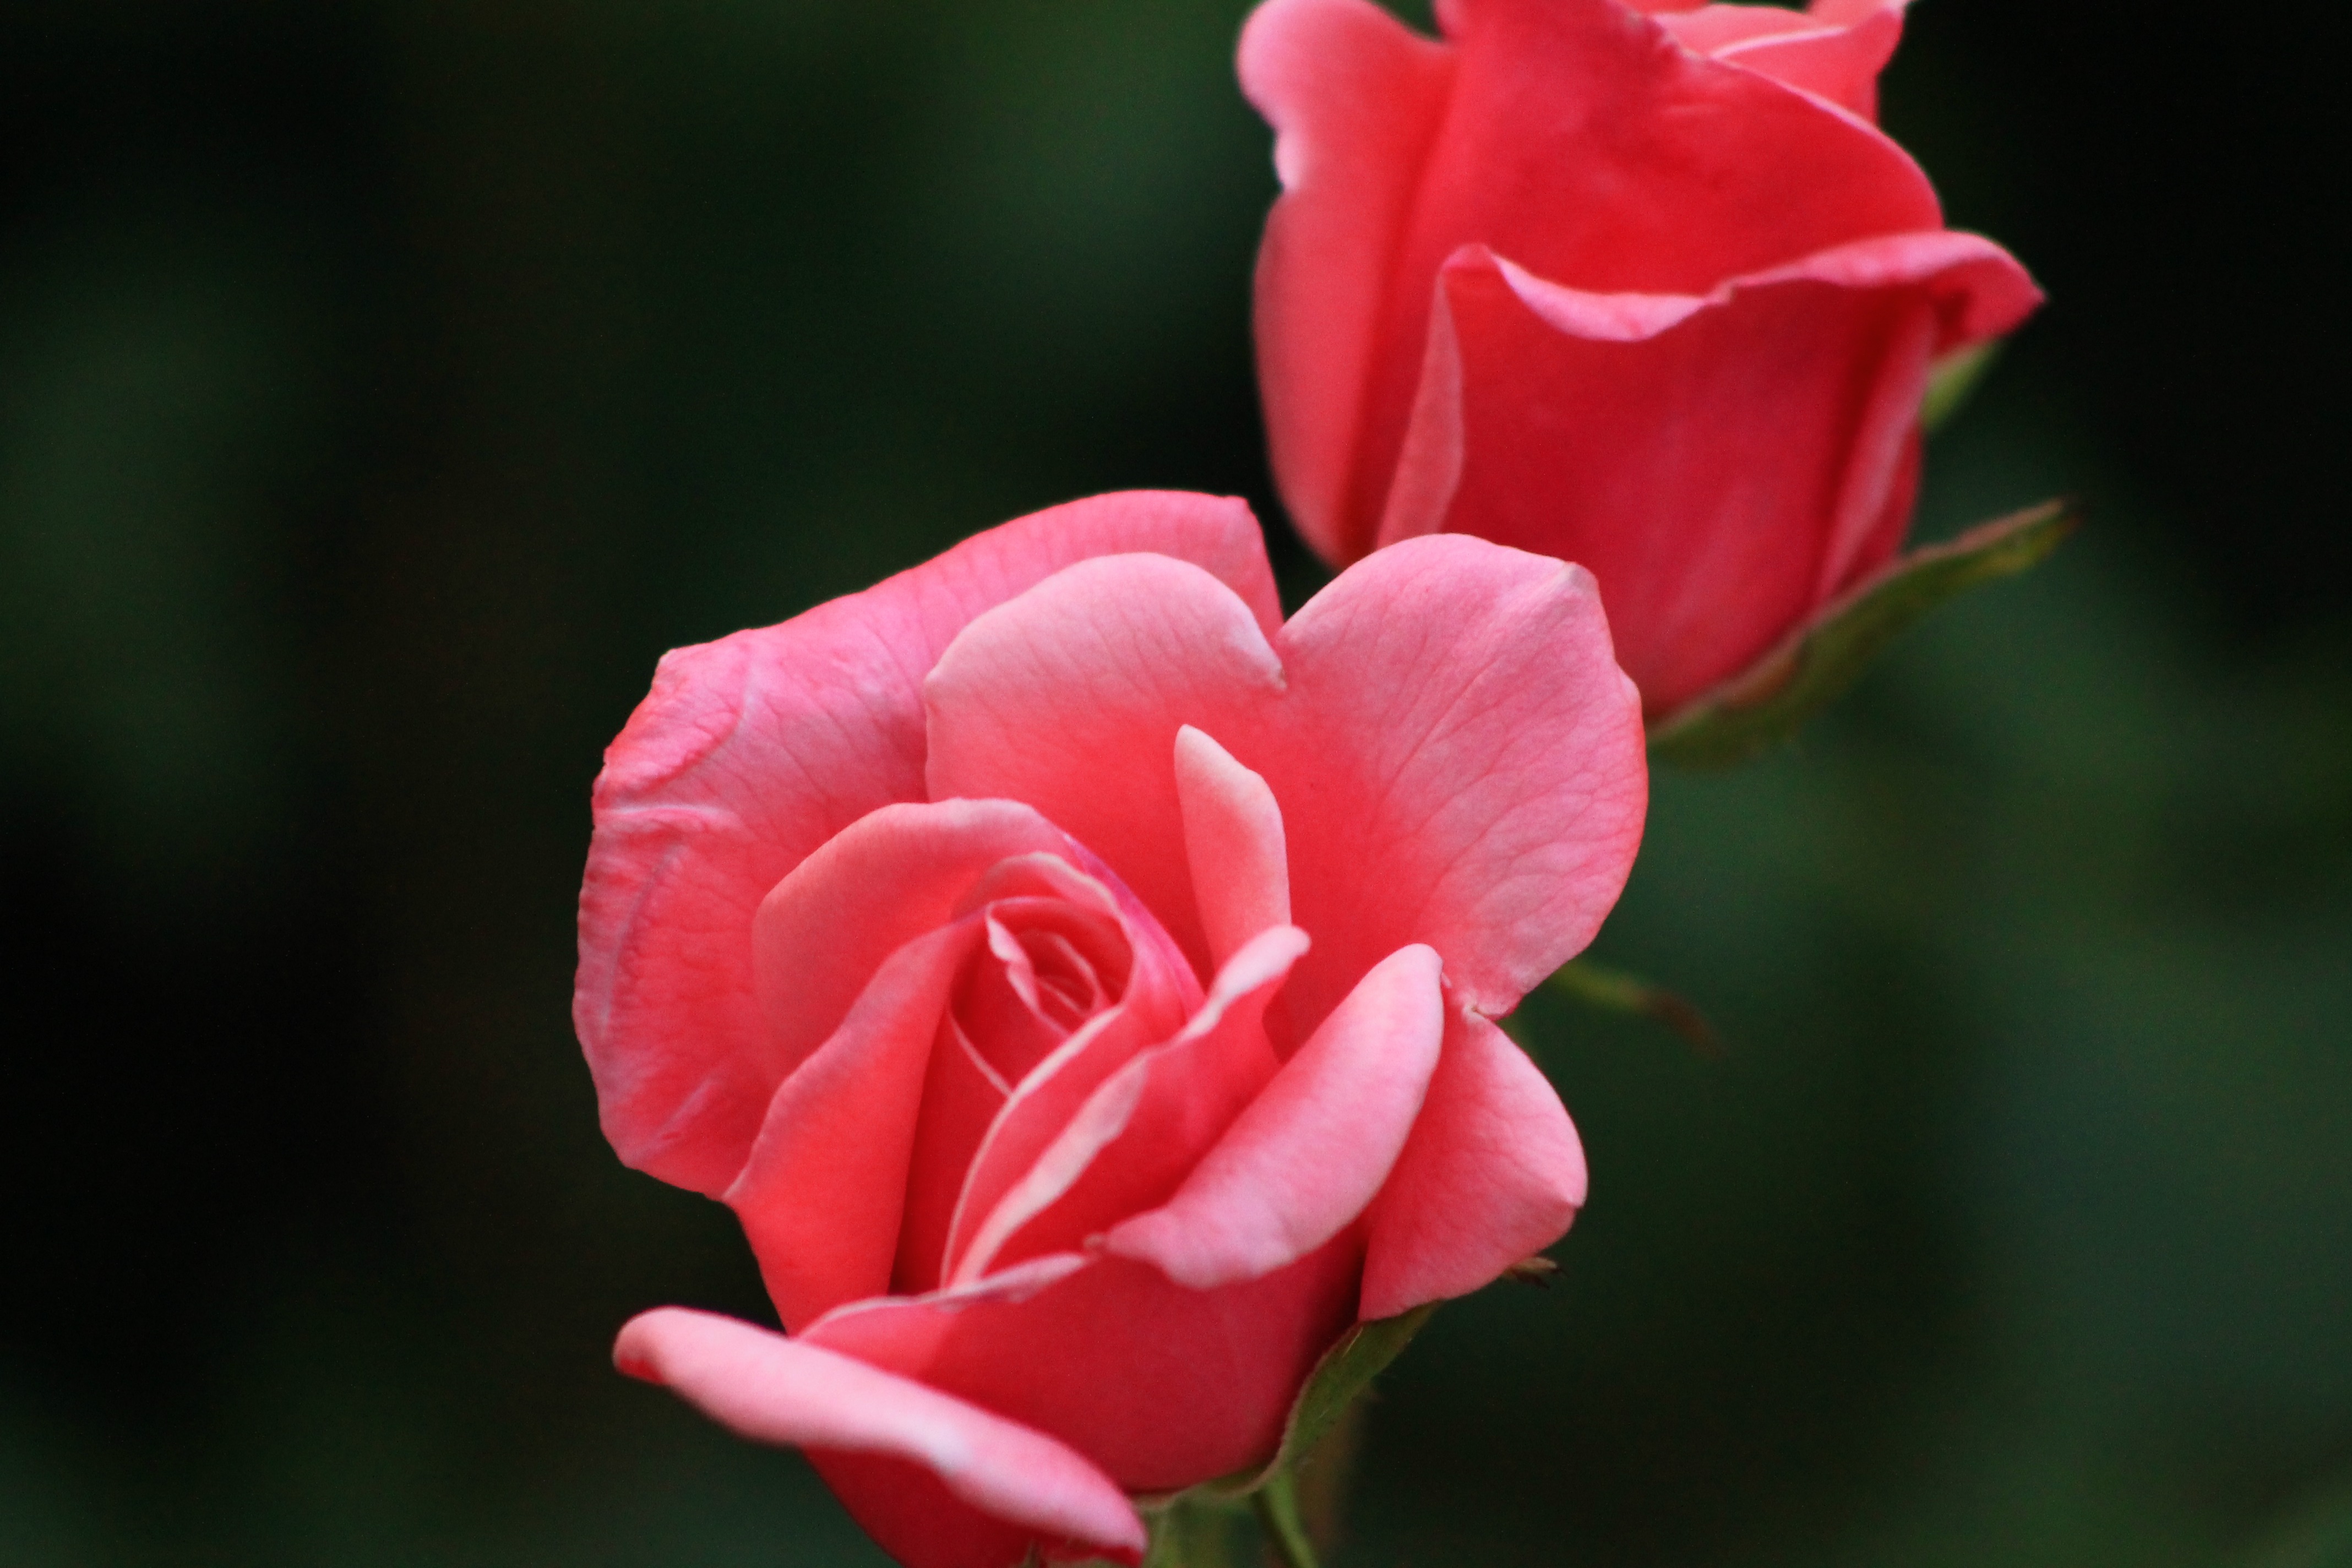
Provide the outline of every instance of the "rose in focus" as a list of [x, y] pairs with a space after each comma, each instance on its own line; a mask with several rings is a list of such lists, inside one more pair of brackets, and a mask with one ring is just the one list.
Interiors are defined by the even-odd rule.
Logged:
[[1074, 503], [987, 531], [921, 567], [781, 625], [669, 654], [597, 780], [574, 1011], [610, 1140], [628, 1164], [726, 1202], [741, 1219], [786, 1333], [678, 1308], [646, 1312], [623, 1329], [615, 1359], [751, 1438], [801, 1446], [865, 1528], [913, 1568], [993, 1568], [1027, 1555], [1137, 1557], [1146, 1537], [1129, 1495], [1170, 1491], [1267, 1462], [1307, 1373], [1349, 1326], [1474, 1289], [1566, 1229], [1586, 1191], [1580, 1147], [1554, 1090], [1492, 1021], [1585, 943], [1621, 890], [1647, 800], [1638, 698], [1616, 665], [1592, 581], [1580, 569], [1465, 537], [1417, 540], [1352, 568], [1284, 625], [1255, 521], [1238, 500], [1136, 492]]
[[1810, 10], [1643, 0], [1438, 0], [1442, 41], [1414, 34], [1368, 0], [1267, 0], [1246, 25], [1238, 62], [1244, 90], [1276, 129], [1282, 194], [1268, 221], [1255, 282], [1259, 368], [1273, 459], [1286, 507], [1315, 549], [1340, 564], [1407, 537], [1454, 531], [1584, 563], [1599, 579], [1621, 660], [1659, 717], [1738, 673], [1897, 552], [1916, 496], [1921, 405], [1932, 365], [2012, 329], [2041, 300], [2024, 269], [1990, 239], [1946, 229], [1935, 193], [1915, 162], [1875, 127], [1875, 79], [1899, 37], [1902, 0], [1816, 0]]

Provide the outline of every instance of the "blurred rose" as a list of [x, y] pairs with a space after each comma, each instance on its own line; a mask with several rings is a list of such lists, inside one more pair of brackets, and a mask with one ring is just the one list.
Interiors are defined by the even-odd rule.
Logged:
[[1249, 510], [1237, 501], [1143, 492], [1084, 500], [1000, 527], [879, 586], [773, 626], [669, 654], [597, 781], [575, 1011], [612, 1142], [629, 1164], [727, 1202], [741, 1218], [788, 1335], [678, 1308], [646, 1313], [622, 1331], [616, 1359], [750, 1437], [797, 1445], [888, 1552], [921, 1568], [1016, 1563], [1027, 1552], [1134, 1557], [1145, 1538], [1127, 1493], [1171, 1490], [1266, 1461], [1311, 1365], [1350, 1324], [1473, 1289], [1565, 1230], [1586, 1190], [1579, 1142], [1548, 1081], [1490, 1021], [1586, 942], [1626, 877], [1646, 803], [1637, 697], [1615, 666], [1591, 580], [1580, 570], [1463, 537], [1413, 541], [1348, 572], [1286, 626]]
[[1916, 163], [1874, 127], [1875, 78], [1898, 38], [1901, 0], [1818, 0], [1811, 11], [1595, 0], [1439, 0], [1443, 43], [1415, 35], [1367, 0], [1270, 0], [1251, 17], [1239, 51], [1244, 89], [1276, 128], [1282, 185], [1259, 258], [1256, 311], [1261, 377], [1276, 472], [1297, 525], [1335, 563], [1418, 534], [1461, 531], [1585, 564], [1598, 576], [1621, 659], [1656, 716], [1737, 672], [1898, 550], [1916, 490], [1919, 406], [1933, 363], [2013, 328], [2041, 298], [2020, 265], [1988, 239], [1945, 230], [1937, 197]]

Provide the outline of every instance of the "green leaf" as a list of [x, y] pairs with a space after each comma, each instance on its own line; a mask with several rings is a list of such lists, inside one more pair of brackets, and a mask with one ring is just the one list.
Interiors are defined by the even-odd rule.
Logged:
[[1549, 982], [1553, 988], [1580, 1003], [1597, 1009], [1646, 1017], [1675, 1032], [1705, 1057], [1715, 1058], [1722, 1055], [1721, 1038], [1699, 1009], [1679, 994], [1629, 973], [1579, 959], [1556, 971]]
[[1998, 355], [2004, 340], [1994, 339], [1948, 355], [1932, 368], [1918, 417], [1924, 433], [1933, 434], [1957, 414], [1978, 388]]
[[2021, 573], [2047, 556], [2079, 521], [2068, 502], [2053, 500], [1979, 526], [1948, 542], [1923, 548], [1897, 560], [1825, 608], [1822, 614], [1747, 669], [1668, 715], [1651, 729], [1648, 747], [1653, 760], [1685, 766], [1722, 766], [1744, 761], [1792, 735], [1803, 722], [1848, 689], [1887, 644], [1937, 605], [1979, 584]]

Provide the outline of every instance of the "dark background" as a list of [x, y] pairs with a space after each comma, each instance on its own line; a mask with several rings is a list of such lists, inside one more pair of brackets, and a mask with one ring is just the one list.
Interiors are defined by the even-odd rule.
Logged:
[[[603, 1143], [566, 1013], [588, 782], [663, 648], [782, 617], [1037, 505], [1129, 484], [1243, 492], [1267, 516], [1293, 589], [1314, 581], [1269, 500], [1248, 362], [1247, 269], [1271, 183], [1267, 139], [1230, 79], [1240, 0], [611, 0], [16, 4], [0, 13], [0, 967], [9, 1080], [0, 1101], [0, 1561], [12, 1564], [877, 1563], [795, 1457], [744, 1447], [606, 1368], [618, 1322], [662, 1301], [761, 1312], [756, 1278], [723, 1210], [621, 1170]], [[1732, 1042], [1712, 1063], [1663, 1034], [1532, 1002], [1527, 1028], [1587, 1134], [1595, 1193], [1549, 1293], [1502, 1287], [1446, 1311], [1391, 1376], [1373, 1415], [1347, 1561], [1360, 1564], [2317, 1564], [2286, 1540], [2352, 1471], [2352, 612], [2347, 612], [2345, 12], [2310, 0], [2251, 13], [1924, 0], [1885, 87], [1886, 121], [1937, 176], [1955, 221], [2007, 241], [2053, 296], [1931, 458], [1926, 533], [2070, 490], [2092, 521], [2048, 567], [1942, 614], [1793, 751], [1732, 775], [1661, 775], [1644, 860], [1597, 951], [1696, 997]]]

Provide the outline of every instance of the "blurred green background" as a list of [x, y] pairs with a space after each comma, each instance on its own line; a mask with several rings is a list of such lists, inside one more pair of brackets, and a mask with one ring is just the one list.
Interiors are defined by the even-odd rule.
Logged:
[[[0, 13], [0, 959], [12, 1082], [1, 1104], [0, 1563], [877, 1563], [796, 1457], [744, 1447], [606, 1366], [614, 1327], [662, 1301], [763, 1314], [756, 1277], [724, 1211], [621, 1170], [602, 1142], [566, 1012], [589, 779], [665, 647], [781, 618], [1035, 506], [1111, 487], [1171, 485], [1251, 496], [1294, 593], [1315, 582], [1269, 499], [1249, 369], [1246, 276], [1271, 182], [1267, 140], [1229, 75], [1241, 0], [543, 0], [14, 4]], [[2352, 313], [2343, 296], [2344, 15], [2307, 0], [2248, 19], [1998, 0], [1925, 0], [1886, 87], [1887, 121], [1939, 180], [1955, 221], [2011, 243], [2054, 297], [1929, 458], [1929, 534], [2062, 490], [2085, 498], [2092, 522], [2047, 568], [1942, 614], [1792, 752], [1732, 775], [1662, 775], [1642, 867], [1597, 952], [1689, 993], [1729, 1037], [1725, 1058], [1538, 997], [1527, 1027], [1586, 1132], [1595, 1187], [1549, 1292], [1503, 1286], [1445, 1311], [1383, 1384], [1343, 1560], [1353, 1564], [2271, 1564], [2351, 1562], [2352, 1305], [2352, 532], [2339, 492]]]

